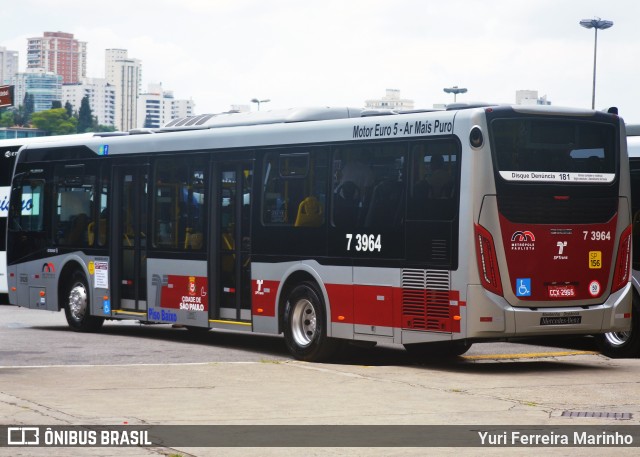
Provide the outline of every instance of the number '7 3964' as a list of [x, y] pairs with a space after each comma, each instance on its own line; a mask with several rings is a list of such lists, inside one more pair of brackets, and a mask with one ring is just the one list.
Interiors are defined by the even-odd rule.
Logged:
[[367, 234], [356, 234], [346, 233], [347, 245], [347, 251], [351, 251], [352, 249], [359, 252], [371, 252], [375, 251], [380, 252], [382, 248], [381, 239], [381, 235]]
[[584, 240], [599, 241], [610, 241], [611, 239], [611, 232], [609, 231], [590, 231], [584, 230], [583, 233]]

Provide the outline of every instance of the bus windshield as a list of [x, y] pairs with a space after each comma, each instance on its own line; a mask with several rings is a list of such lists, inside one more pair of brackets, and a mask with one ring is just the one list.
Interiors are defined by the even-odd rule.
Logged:
[[494, 146], [496, 165], [502, 178], [508, 181], [560, 181], [594, 183], [611, 183], [615, 177], [615, 157], [616, 153], [615, 128], [609, 124], [571, 120], [547, 119], [543, 120], [526, 118], [516, 119], [495, 119], [490, 125]]

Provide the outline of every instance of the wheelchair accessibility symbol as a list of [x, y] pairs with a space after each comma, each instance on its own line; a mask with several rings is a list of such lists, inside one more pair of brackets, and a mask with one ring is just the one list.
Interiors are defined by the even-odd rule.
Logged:
[[531, 296], [531, 278], [518, 278], [516, 281], [516, 296], [521, 297], [527, 296]]

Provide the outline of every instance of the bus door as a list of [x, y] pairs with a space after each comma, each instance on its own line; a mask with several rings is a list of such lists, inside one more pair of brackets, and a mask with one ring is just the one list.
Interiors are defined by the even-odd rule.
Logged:
[[213, 318], [243, 321], [249, 321], [251, 317], [250, 223], [251, 191], [253, 171], [252, 161], [224, 162], [217, 165], [215, 175], [217, 184], [216, 217], [217, 230], [214, 231], [218, 255], [211, 257], [218, 261], [213, 274], [217, 296], [215, 301], [216, 305], [212, 307]]
[[113, 250], [112, 254], [113, 264], [117, 266], [113, 283], [117, 285], [114, 289], [114, 294], [112, 308], [134, 313], [138, 312], [146, 314], [147, 305], [146, 274], [147, 246], [147, 237], [148, 179], [149, 173], [147, 164], [119, 166], [114, 167], [114, 183], [115, 189], [113, 205], [115, 213], [111, 220], [114, 225], [111, 229]]

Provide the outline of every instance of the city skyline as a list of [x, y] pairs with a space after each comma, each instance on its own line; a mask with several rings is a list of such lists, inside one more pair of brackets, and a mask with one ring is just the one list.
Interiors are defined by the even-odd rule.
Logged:
[[[87, 77], [104, 77], [101, 67], [105, 48], [123, 48], [144, 63], [142, 86], [158, 82], [182, 99], [194, 99], [198, 113], [226, 111], [233, 105], [249, 105], [252, 98], [271, 100], [263, 109], [319, 105], [362, 107], [367, 99], [378, 96], [385, 88], [397, 88], [420, 109], [451, 102], [451, 96], [443, 92], [443, 87], [461, 86], [469, 89], [456, 101], [514, 103], [516, 90], [536, 90], [557, 105], [590, 108], [593, 60], [593, 34], [579, 26], [580, 19], [598, 17], [614, 21], [614, 27], [599, 34], [596, 110], [616, 105], [627, 122], [640, 122], [640, 96], [633, 89], [623, 92], [640, 71], [640, 64], [630, 57], [638, 40], [637, 21], [640, 5], [630, 0], [605, 4], [592, 0], [517, 2], [494, 0], [482, 3], [456, 0], [447, 3], [401, 0], [392, 5], [379, 1], [361, 2], [313, 1], [302, 4], [286, 0], [265, 4], [252, 1], [230, 2], [205, 2], [198, 0], [124, 3], [118, 0], [92, 24], [89, 19], [98, 14], [95, 3], [70, 0], [51, 3], [37, 0], [9, 4], [6, 15], [31, 19], [27, 21], [11, 21], [0, 33], [0, 45], [20, 53], [20, 69], [24, 68], [26, 38], [47, 31], [64, 31], [87, 43]], [[29, 10], [42, 13], [30, 17]], [[62, 8], [64, 15], [54, 14]]]
[[145, 94], [141, 89], [142, 64], [140, 59], [129, 57], [127, 49], [105, 49], [103, 78], [86, 77], [86, 42], [78, 41], [72, 33], [44, 31], [41, 36], [28, 38], [26, 68], [22, 72], [17, 63], [19, 51], [9, 50], [0, 45], [0, 81], [14, 86], [14, 107], [21, 106], [27, 93], [33, 96], [33, 111], [38, 112], [50, 109], [54, 102], [71, 105], [71, 109], [78, 112], [82, 99], [87, 96], [89, 105], [98, 124], [113, 127], [122, 131], [151, 127], [158, 128], [172, 120], [194, 114], [194, 100], [175, 99], [172, 90], [164, 90], [161, 83], [150, 83]]

